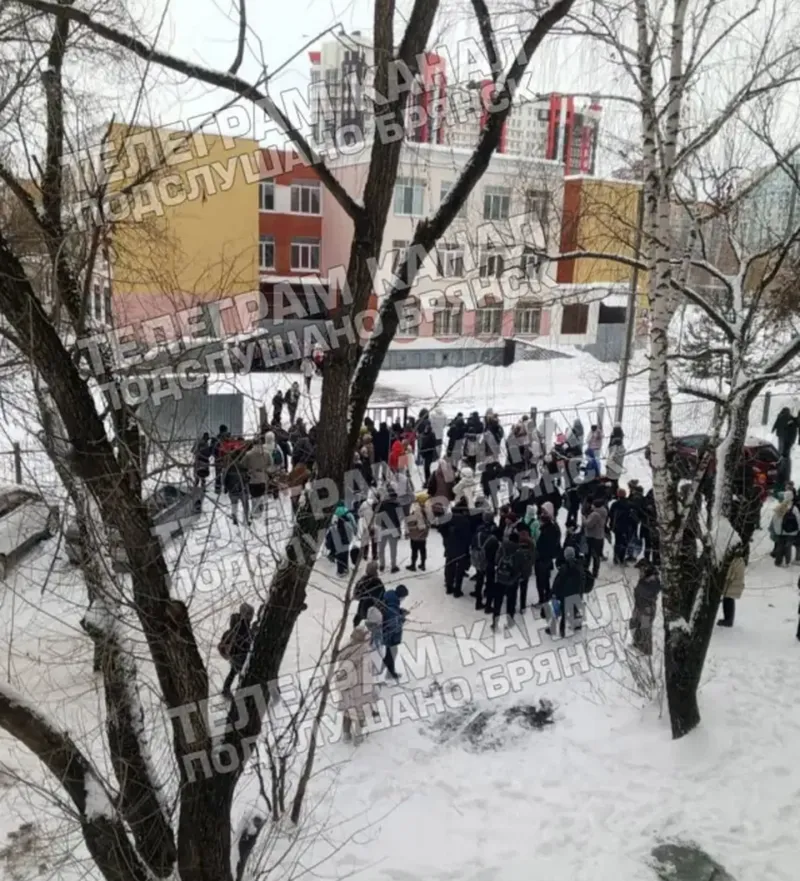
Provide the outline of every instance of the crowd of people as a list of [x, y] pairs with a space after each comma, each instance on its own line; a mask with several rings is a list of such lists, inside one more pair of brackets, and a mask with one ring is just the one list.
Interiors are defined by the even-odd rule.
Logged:
[[[338, 575], [345, 578], [363, 560], [367, 568], [353, 589], [357, 609], [346, 657], [379, 649], [388, 676], [396, 679], [394, 660], [403, 635], [405, 584], [387, 590], [382, 577], [400, 572], [402, 542], [408, 542], [408, 572], [427, 572], [431, 534], [439, 533], [443, 551], [442, 584], [446, 595], [458, 600], [468, 591], [476, 609], [488, 615], [495, 630], [504, 612], [509, 623], [529, 606], [529, 585], [537, 588], [531, 604], [548, 622], [548, 632], [564, 636], [581, 630], [584, 597], [593, 590], [604, 562], [617, 567], [636, 566], [639, 570], [630, 625], [634, 647], [647, 656], [652, 653], [652, 629], [660, 587], [660, 554], [653, 489], [647, 491], [633, 478], [623, 484], [626, 450], [623, 428], [616, 423], [607, 442], [600, 425], [590, 425], [588, 433], [578, 418], [546, 444], [544, 422], [537, 423], [535, 411], [519, 419], [506, 433], [495, 412], [458, 414], [449, 422], [440, 410], [424, 410], [400, 423], [364, 421], [351, 472], [361, 478], [346, 483], [344, 496], [334, 510], [324, 548]], [[198, 447], [195, 472], [204, 484], [213, 460], [216, 486], [229, 494], [234, 522], [241, 506], [245, 520], [266, 511], [266, 500], [288, 486], [295, 508], [314, 469], [316, 436], [297, 416], [297, 383], [272, 398], [272, 423], [253, 442], [231, 437], [223, 425], [215, 439], [205, 436]], [[751, 539], [760, 522], [764, 491], [746, 468], [735, 479], [731, 519], [745, 546], [745, 557], [732, 567], [724, 593], [720, 626], [733, 626], [736, 601], [741, 595]], [[772, 519], [775, 565], [788, 564], [793, 546], [800, 550], [800, 513], [790, 484]], [[246, 608], [236, 620], [234, 644], [242, 646], [250, 639]], [[232, 679], [241, 649], [231, 654]], [[283, 408], [289, 412], [289, 430], [283, 428]]]

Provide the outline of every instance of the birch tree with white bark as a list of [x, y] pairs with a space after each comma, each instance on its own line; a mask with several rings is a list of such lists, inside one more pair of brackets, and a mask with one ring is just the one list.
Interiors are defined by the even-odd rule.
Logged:
[[[661, 546], [667, 696], [673, 737], [680, 738], [699, 725], [698, 687], [729, 565], [743, 550], [730, 522], [731, 484], [747, 431], [751, 403], [768, 382], [780, 377], [800, 352], [800, 337], [793, 334], [766, 344], [759, 324], [774, 280], [794, 248], [800, 230], [787, 230], [761, 249], [748, 248], [741, 222], [748, 194], [755, 199], [758, 180], [741, 180], [738, 192], [727, 185], [690, 207], [691, 233], [688, 247], [678, 219], [704, 168], [717, 162], [730, 135], [750, 137], [761, 145], [764, 165], [783, 165], [794, 149], [781, 136], [781, 120], [773, 115], [764, 127], [764, 108], [790, 101], [800, 81], [800, 49], [796, 43], [797, 8], [784, 0], [742, 3], [725, 0], [628, 0], [598, 4], [588, 18], [575, 17], [576, 28], [605, 44], [627, 83], [624, 101], [635, 102], [641, 127], [640, 147], [643, 171], [644, 231], [641, 265], [648, 272], [650, 429], [651, 464]], [[701, 474], [696, 475], [687, 494], [679, 490], [683, 474], [676, 466], [672, 407], [678, 351], [670, 328], [677, 308], [690, 303], [701, 322], [712, 328], [724, 373], [714, 390], [694, 389], [719, 404], [709, 432], [716, 468], [713, 493], [706, 499], [698, 490]], [[720, 267], [703, 251], [704, 231], [710, 228], [712, 215], [724, 223], [733, 266]], [[713, 280], [716, 294], [692, 284], [691, 269], [702, 270]], [[709, 455], [701, 460], [699, 469], [709, 468]]]

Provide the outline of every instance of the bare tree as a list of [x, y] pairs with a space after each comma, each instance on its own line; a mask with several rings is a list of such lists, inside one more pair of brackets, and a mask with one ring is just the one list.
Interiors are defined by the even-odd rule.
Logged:
[[[217, 743], [202, 712], [195, 715], [195, 731], [184, 725], [185, 710], [204, 705], [209, 695], [208, 675], [185, 604], [173, 598], [163, 553], [142, 498], [138, 459], [117, 449], [91, 396], [90, 381], [104, 384], [115, 375], [110, 363], [98, 369], [80, 346], [70, 347], [43, 306], [19, 255], [0, 229], [0, 312], [47, 393], [53, 411], [63, 424], [70, 471], [92, 499], [105, 526], [119, 533], [132, 571], [129, 602], [145, 637], [164, 705], [172, 721], [173, 753], [180, 780], [176, 825], [145, 804], [155, 804], [155, 783], [126, 751], [136, 735], [131, 714], [117, 712], [115, 722], [122, 730], [107, 733], [116, 771], [129, 759], [137, 774], [117, 774], [120, 797], [99, 798], [109, 790], [77, 744], [50, 721], [7, 690], [0, 700], [0, 724], [39, 756], [65, 788], [80, 817], [85, 839], [99, 871], [108, 879], [180, 876], [185, 881], [232, 879], [230, 814], [236, 787], [252, 746], [262, 729], [263, 702], [251, 701], [243, 718], [232, 708], [228, 733]], [[124, 31], [101, 10], [89, 13], [66, 2], [21, 0], [5, 5], [18, 15], [33, 20], [48, 40], [47, 65], [42, 73], [47, 125], [38, 200], [29, 199], [11, 171], [0, 167], [0, 177], [29, 211], [42, 232], [53, 273], [54, 291], [78, 344], [83, 339], [82, 273], [70, 260], [62, 167], [68, 118], [64, 97], [64, 63], [71, 34], [92, 34], [144, 61], [228, 92], [266, 110], [313, 165], [323, 183], [353, 221], [355, 231], [346, 278], [351, 297], [342, 317], [347, 321], [365, 309], [373, 289], [371, 268], [379, 255], [403, 141], [402, 137], [374, 137], [368, 178], [361, 199], [349, 193], [258, 83], [251, 83], [237, 75], [248, 36], [244, 1], [239, 6], [238, 38], [231, 68], [224, 73], [175, 57]], [[407, 260], [381, 308], [382, 326], [361, 353], [355, 344], [345, 343], [332, 352], [325, 367], [318, 451], [318, 473], [341, 490], [366, 406], [398, 323], [397, 304], [406, 298], [416, 270]], [[333, 508], [317, 509], [308, 501], [301, 507], [287, 548], [258, 615], [256, 635], [242, 691], [269, 694], [300, 613], [319, 544]], [[569, 12], [574, 0], [556, 0], [535, 17], [520, 52], [507, 71], [494, 70], [497, 113], [491, 113], [472, 155], [439, 211], [418, 225], [412, 244], [427, 254], [441, 237], [489, 165], [522, 75], [546, 34]], [[393, 0], [376, 0], [374, 10], [375, 90], [389, 99], [376, 109], [380, 133], [403, 132], [408, 91], [397, 82], [413, 80], [419, 56], [427, 46], [438, 7], [438, 0], [415, 0], [399, 42], [395, 37], [396, 10]], [[198, 777], [189, 773], [193, 754], [232, 750], [238, 759], [230, 773]], [[115, 664], [114, 634], [103, 630], [108, 649], [107, 694], [129, 696], [134, 672], [129, 666]], [[116, 434], [124, 439], [123, 450], [136, 449], [135, 421], [115, 411]], [[488, 58], [496, 57], [491, 21], [483, 5], [475, 3]], [[242, 877], [246, 853], [235, 874]]]

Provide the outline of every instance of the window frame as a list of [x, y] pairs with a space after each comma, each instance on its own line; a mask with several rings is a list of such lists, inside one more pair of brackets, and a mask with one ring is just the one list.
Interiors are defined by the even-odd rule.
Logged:
[[[440, 242], [436, 249], [437, 266], [439, 277], [444, 278], [465, 278], [465, 250], [463, 246], [453, 242]], [[456, 264], [453, 266], [449, 265], [452, 263]]]
[[[493, 221], [506, 220], [510, 218], [511, 198], [511, 189], [506, 187], [488, 186], [484, 188], [484, 196], [483, 219]], [[494, 207], [499, 208], [495, 213]], [[495, 206], [495, 200], [499, 201]]]
[[[438, 309], [434, 312], [433, 319], [433, 336], [437, 338], [448, 337], [457, 337], [463, 335], [463, 317], [464, 311], [462, 303], [452, 304], [448, 303], [444, 309]], [[444, 329], [440, 327], [440, 322], [447, 325]], [[457, 326], [453, 327], [454, 321]]]
[[[514, 334], [524, 336], [536, 336], [541, 335], [541, 330], [542, 308], [540, 303], [527, 301], [518, 301], [514, 311]], [[521, 329], [519, 318], [524, 314], [536, 314], [536, 330], [526, 329]]]
[[[425, 205], [425, 182], [422, 178], [406, 177], [405, 176], [396, 178], [394, 186], [393, 197], [393, 212], [395, 216], [414, 217], [420, 217], [424, 215]], [[407, 191], [411, 191], [411, 206], [410, 211], [402, 210], [398, 211], [398, 196], [400, 187]], [[420, 198], [418, 206], [414, 204], [418, 190]]]
[[[573, 303], [562, 306], [562, 311], [560, 329], [560, 335], [578, 336], [586, 334], [588, 330], [589, 316], [589, 304]], [[567, 315], [567, 309], [574, 309], [581, 310], [578, 314], [583, 317], [583, 321], [576, 319], [576, 327], [583, 325], [583, 329], [570, 330], [566, 330], [564, 326]]]
[[[504, 307], [503, 303], [491, 302], [479, 307], [475, 310], [475, 317], [474, 336], [502, 336]], [[485, 328], [484, 324], [490, 324], [489, 330]]]
[[[259, 235], [259, 271], [274, 270], [275, 268], [275, 236], [271, 235]], [[266, 265], [263, 260], [263, 250], [266, 245], [271, 245], [272, 251], [272, 260], [270, 264]]]
[[[491, 245], [484, 245], [480, 251], [479, 278], [499, 278], [505, 271], [505, 258], [501, 249]], [[496, 261], [494, 264], [494, 271], [490, 271], [490, 261]]]
[[[275, 213], [275, 184], [273, 180], [261, 180], [259, 183], [259, 213]], [[264, 194], [269, 191], [271, 191], [271, 197], [272, 207], [268, 208], [264, 206], [265, 199]]]
[[[322, 189], [319, 181], [315, 181], [308, 179], [300, 179], [291, 183], [290, 188], [290, 214], [309, 216], [322, 216]], [[303, 199], [306, 192], [308, 195], [308, 206], [309, 210], [303, 210]], [[313, 210], [313, 200], [315, 193], [317, 200], [317, 211]], [[295, 207], [295, 196], [297, 193], [297, 207]]]
[[[298, 272], [318, 272], [320, 267], [321, 257], [321, 240], [312, 238], [299, 238], [292, 239], [290, 249], [290, 265], [291, 271]], [[309, 260], [309, 266], [297, 265], [295, 262], [295, 248], [301, 249], [297, 253], [301, 255], [307, 247], [308, 248]], [[316, 266], [312, 265], [313, 261], [312, 257], [315, 249], [316, 251]]]

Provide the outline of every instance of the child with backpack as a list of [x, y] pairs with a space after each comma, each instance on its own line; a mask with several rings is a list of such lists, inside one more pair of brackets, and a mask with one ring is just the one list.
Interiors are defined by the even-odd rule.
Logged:
[[252, 636], [251, 625], [254, 615], [254, 607], [247, 603], [242, 603], [238, 612], [231, 615], [229, 626], [221, 638], [218, 647], [219, 654], [232, 665], [224, 683], [222, 693], [226, 697], [231, 697], [231, 687], [236, 676], [242, 672], [252, 645]]

